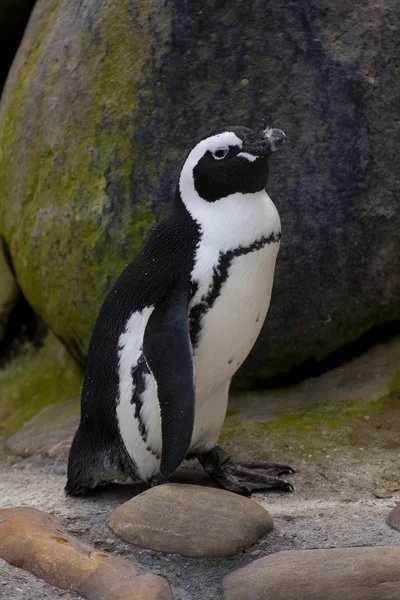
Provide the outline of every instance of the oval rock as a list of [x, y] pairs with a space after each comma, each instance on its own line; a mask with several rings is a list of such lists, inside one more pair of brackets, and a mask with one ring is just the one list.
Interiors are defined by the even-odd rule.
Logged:
[[400, 596], [400, 547], [356, 547], [290, 551], [282, 551], [257, 560], [244, 567], [231, 573], [224, 578], [224, 600], [270, 600], [341, 600], [345, 599], [358, 600], [397, 600]]
[[219, 489], [194, 485], [166, 484], [152, 488], [133, 498], [115, 510], [108, 519], [108, 524], [112, 531], [122, 540], [143, 547], [167, 553], [175, 553], [189, 557], [210, 557], [234, 555], [254, 543], [263, 535], [272, 529], [273, 523], [269, 513], [253, 500]]

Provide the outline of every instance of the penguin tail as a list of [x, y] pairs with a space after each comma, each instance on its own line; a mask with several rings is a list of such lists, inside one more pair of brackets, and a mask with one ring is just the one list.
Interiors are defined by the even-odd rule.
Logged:
[[76, 496], [81, 496], [86, 494], [98, 486], [114, 480], [118, 478], [125, 479], [129, 474], [126, 468], [126, 462], [120, 454], [120, 450], [103, 446], [99, 447], [89, 430], [86, 426], [81, 423], [74, 437], [70, 451], [68, 461], [67, 480], [65, 491], [67, 495]]
[[67, 480], [65, 490], [68, 495], [77, 496], [84, 495], [93, 488], [98, 487], [100, 471], [97, 464], [98, 460], [94, 451], [93, 445], [84, 428], [81, 423], [78, 429], [73, 440], [69, 455], [68, 463]]

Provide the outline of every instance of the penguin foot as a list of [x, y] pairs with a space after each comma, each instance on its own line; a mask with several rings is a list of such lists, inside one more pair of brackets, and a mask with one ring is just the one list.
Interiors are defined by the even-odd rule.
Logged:
[[233, 462], [223, 449], [217, 446], [210, 451], [196, 456], [199, 460], [207, 474], [223, 488], [229, 491], [243, 495], [250, 496], [254, 491], [270, 490], [275, 489], [285, 491], [294, 491], [295, 489], [292, 484], [280, 478], [280, 475], [287, 474], [294, 474], [295, 470], [289, 466], [277, 464], [273, 464], [257, 461], [253, 461]]
[[149, 482], [151, 487], [153, 487], [164, 484], [169, 483], [169, 479], [168, 478], [163, 476], [160, 474], [153, 476]]

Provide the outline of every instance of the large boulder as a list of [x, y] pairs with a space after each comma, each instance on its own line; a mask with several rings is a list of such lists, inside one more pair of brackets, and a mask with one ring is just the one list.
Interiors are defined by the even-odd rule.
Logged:
[[[152, 193], [156, 184], [154, 160], [157, 156], [148, 142], [153, 138], [134, 89], [143, 79], [142, 72], [151, 53], [152, 36], [148, 30], [148, 9], [136, 9], [129, 0], [122, 2], [75, 2], [44, 0], [36, 6], [5, 90], [0, 113], [0, 226], [10, 250], [20, 286], [32, 307], [65, 343], [75, 356], [83, 362], [92, 328], [103, 298], [124, 265], [141, 248], [147, 228], [153, 223]], [[151, 178], [155, 185], [146, 186]]]
[[282, 213], [283, 239], [270, 313], [258, 343], [238, 378], [241, 385], [255, 385], [310, 358], [323, 358], [376, 325], [400, 318], [400, 213], [398, 209], [399, 175], [397, 153], [400, 123], [397, 117], [400, 88], [398, 36], [399, 6], [395, 0], [357, 4], [348, 2], [255, 2], [239, 0], [232, 5], [173, 1], [145, 3], [107, 0], [38, 0], [6, 87], [0, 111], [0, 149], [1, 229], [9, 246], [20, 285], [29, 302], [79, 359], [84, 359], [91, 330], [101, 301], [124, 264], [135, 254], [143, 242], [149, 225], [167, 211], [184, 155], [201, 136], [232, 123], [280, 126], [287, 134], [289, 143], [273, 161], [268, 191]]

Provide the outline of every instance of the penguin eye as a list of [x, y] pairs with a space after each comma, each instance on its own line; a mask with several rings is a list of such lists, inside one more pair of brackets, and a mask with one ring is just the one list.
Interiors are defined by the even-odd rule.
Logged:
[[218, 160], [225, 158], [225, 157], [229, 152], [229, 147], [223, 147], [225, 148], [220, 148], [216, 150], [213, 154], [213, 157]]

